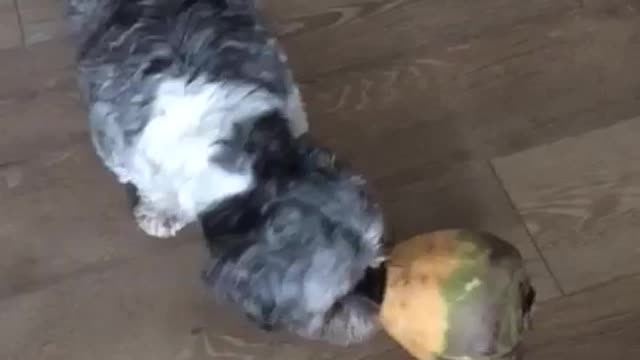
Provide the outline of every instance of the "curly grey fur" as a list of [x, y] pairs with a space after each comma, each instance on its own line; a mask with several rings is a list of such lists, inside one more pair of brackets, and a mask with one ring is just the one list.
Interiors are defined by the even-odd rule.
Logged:
[[[190, 221], [195, 220], [199, 212], [226, 198], [249, 190], [255, 182], [249, 168], [253, 158], [245, 154], [236, 154], [244, 166], [229, 172], [208, 159], [218, 157], [218, 152], [230, 150], [219, 145], [230, 138], [238, 126], [250, 128], [255, 121], [276, 111], [279, 120], [288, 123], [292, 134], [297, 136], [307, 131], [307, 125], [302, 103], [284, 54], [262, 23], [252, 0], [66, 0], [66, 13], [72, 33], [78, 44], [78, 69], [80, 84], [88, 104], [91, 134], [97, 152], [119, 181], [135, 186], [140, 197], [135, 213], [142, 228], [152, 235], [169, 236]], [[208, 161], [209, 165], [204, 169], [202, 163]]]
[[380, 259], [383, 228], [382, 215], [378, 207], [369, 196], [361, 179], [334, 165], [331, 155], [321, 149], [305, 149], [299, 164], [293, 164], [289, 176], [279, 176], [263, 182], [251, 194], [233, 199], [203, 217], [202, 223], [212, 253], [213, 263], [203, 276], [219, 299], [236, 304], [253, 320], [266, 329], [287, 329], [307, 338], [345, 345], [365, 341], [378, 329], [377, 304], [353, 291], [357, 283], [364, 277], [366, 269], [377, 265]]

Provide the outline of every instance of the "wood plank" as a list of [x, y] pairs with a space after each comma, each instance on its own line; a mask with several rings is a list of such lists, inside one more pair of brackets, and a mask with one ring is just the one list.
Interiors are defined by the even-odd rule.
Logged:
[[637, 12], [624, 12], [628, 2], [619, 2], [606, 9], [586, 7], [572, 14], [557, 13], [537, 20], [514, 25], [509, 29], [456, 44], [439, 51], [424, 50], [407, 57], [329, 76], [306, 84], [304, 94], [311, 115], [312, 131], [376, 181], [401, 181], [428, 176], [453, 163], [504, 155], [611, 124], [634, 115], [640, 111], [640, 80], [633, 76], [640, 53], [640, 17]]
[[407, 53], [419, 46], [427, 46], [432, 49], [445, 47], [489, 33], [498, 34], [524, 24], [528, 24], [541, 18], [562, 16], [577, 8], [578, 2], [574, 0], [533, 0], [522, 3], [516, 0], [494, 0], [479, 2], [472, 2], [461, 0], [395, 0], [391, 1], [367, 0], [317, 9], [301, 16], [276, 21], [278, 31], [284, 39], [284, 43], [296, 71], [301, 79], [313, 79], [322, 74], [346, 68], [352, 68], [371, 61]]
[[199, 277], [205, 254], [202, 245], [193, 243], [181, 246], [173, 250], [124, 264], [108, 271], [91, 274], [56, 285], [43, 290], [5, 300], [0, 303], [0, 359], [94, 360], [133, 359], [180, 360], [229, 359], [254, 360], [349, 360], [358, 359], [393, 346], [384, 336], [369, 344], [349, 348], [333, 347], [323, 344], [305, 342], [286, 334], [261, 332], [235, 311], [216, 305], [204, 290]]
[[[301, 0], [271, 1], [257, 0], [260, 8], [269, 20], [277, 19], [280, 22], [286, 22], [286, 19], [292, 19], [315, 14], [319, 12], [327, 11], [327, 9], [342, 9], [367, 7], [371, 7], [382, 2], [379, 0], [328, 0], [320, 2], [315, 1]], [[366, 3], [370, 6], [362, 5]]]
[[3, 249], [0, 253], [0, 299], [45, 286], [75, 274], [110, 266], [124, 259], [136, 258], [187, 241], [199, 241], [200, 236], [196, 226], [180, 234], [178, 239], [159, 240], [148, 237], [138, 229], [130, 212], [124, 190], [97, 160], [88, 139], [84, 139], [79, 144], [51, 151], [25, 161], [0, 165], [0, 238], [3, 242]]
[[64, 20], [63, 11], [64, 0], [16, 0], [17, 5], [20, 16], [22, 29], [26, 46], [58, 38], [62, 38], [68, 36], [68, 30]]
[[280, 38], [288, 38], [328, 29], [335, 28], [355, 22], [368, 19], [368, 17], [381, 13], [386, 13], [416, 1], [412, 0], [331, 0], [324, 2], [313, 2], [302, 0], [293, 0], [279, 3], [271, 2], [265, 5], [265, 18], [272, 24], [272, 28]]
[[640, 132], [640, 117], [610, 127], [529, 150], [494, 161], [497, 171], [515, 205], [524, 218], [529, 229], [556, 277], [565, 291], [572, 292], [619, 277], [640, 272], [640, 248], [637, 237], [640, 230], [640, 144], [637, 139]]
[[38, 44], [31, 47], [0, 51], [0, 84], [0, 123], [4, 125], [0, 143], [0, 163], [23, 160], [36, 156], [46, 151], [63, 148], [86, 136], [86, 114], [77, 90], [72, 49], [65, 39]]
[[21, 44], [21, 32], [17, 13], [14, 2], [11, 0], [0, 0], [0, 49], [8, 49], [20, 46]]
[[489, 164], [480, 162], [462, 165], [456, 168], [410, 184], [394, 190], [379, 189], [387, 222], [394, 241], [399, 241], [422, 232], [438, 230], [445, 228], [468, 228], [489, 231], [498, 235], [515, 245], [522, 252], [528, 270], [541, 299], [549, 299], [560, 295], [558, 288], [527, 233], [526, 229], [519, 216], [512, 206]]
[[68, 78], [70, 73], [75, 77], [74, 58], [74, 49], [70, 42], [65, 39], [57, 39], [57, 40], [41, 43], [25, 48], [0, 50], [0, 66], [3, 70], [0, 74], [0, 102], [4, 102], [14, 94], [37, 90], [50, 89], [61, 83], [63, 78]]
[[615, 359], [635, 359], [640, 358], [640, 307], [640, 277], [632, 277], [566, 298], [555, 300], [543, 305], [535, 315], [534, 331], [527, 335], [525, 360], [592, 360]]
[[55, 83], [49, 88], [40, 89], [32, 88], [14, 92], [0, 100], [0, 123], [11, 125], [4, 128], [0, 145], [0, 163], [27, 160], [49, 150], [59, 150], [76, 144], [82, 139], [88, 137], [86, 114], [81, 98], [77, 91], [75, 84], [75, 79], [69, 74], [58, 79], [65, 84], [61, 86]]

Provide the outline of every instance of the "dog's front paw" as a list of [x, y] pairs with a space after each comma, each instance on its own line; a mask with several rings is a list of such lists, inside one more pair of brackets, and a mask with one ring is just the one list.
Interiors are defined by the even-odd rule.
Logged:
[[175, 236], [188, 222], [185, 218], [175, 214], [163, 211], [159, 211], [156, 209], [143, 203], [142, 203], [134, 208], [134, 215], [139, 227], [148, 235], [160, 238], [166, 238]]

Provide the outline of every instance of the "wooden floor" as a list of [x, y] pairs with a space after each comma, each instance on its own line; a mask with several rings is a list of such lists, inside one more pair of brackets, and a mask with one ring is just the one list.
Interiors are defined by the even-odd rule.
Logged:
[[[310, 114], [313, 133], [368, 176], [381, 200], [396, 240], [421, 231], [454, 226], [474, 227], [498, 233], [521, 248], [542, 300], [533, 331], [527, 335], [526, 360], [587, 360], [640, 359], [640, 125], [640, 3], [634, 0], [263, 0], [271, 20], [289, 54]], [[260, 333], [235, 313], [214, 306], [199, 284], [197, 275], [204, 255], [197, 230], [192, 228], [171, 240], [150, 239], [139, 233], [128, 214], [124, 193], [97, 161], [88, 141], [84, 111], [75, 87], [71, 50], [60, 18], [60, 0], [0, 0], [0, 229], [0, 360], [198, 360], [203, 359], [276, 360], [358, 360], [409, 359], [385, 337], [360, 347], [342, 349], [307, 343], [284, 335]]]

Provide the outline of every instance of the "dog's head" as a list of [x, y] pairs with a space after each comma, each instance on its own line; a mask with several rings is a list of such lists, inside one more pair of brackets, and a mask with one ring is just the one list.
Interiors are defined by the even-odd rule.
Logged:
[[213, 264], [204, 274], [204, 278], [218, 296], [239, 306], [254, 320], [266, 328], [283, 326], [295, 331], [309, 333], [321, 328], [325, 318], [340, 299], [350, 292], [366, 271], [379, 258], [383, 224], [381, 212], [370, 196], [362, 179], [343, 170], [335, 162], [331, 153], [298, 141], [293, 164], [287, 165], [287, 176], [268, 176], [251, 193], [231, 199], [202, 217], [203, 229], [213, 256]]

